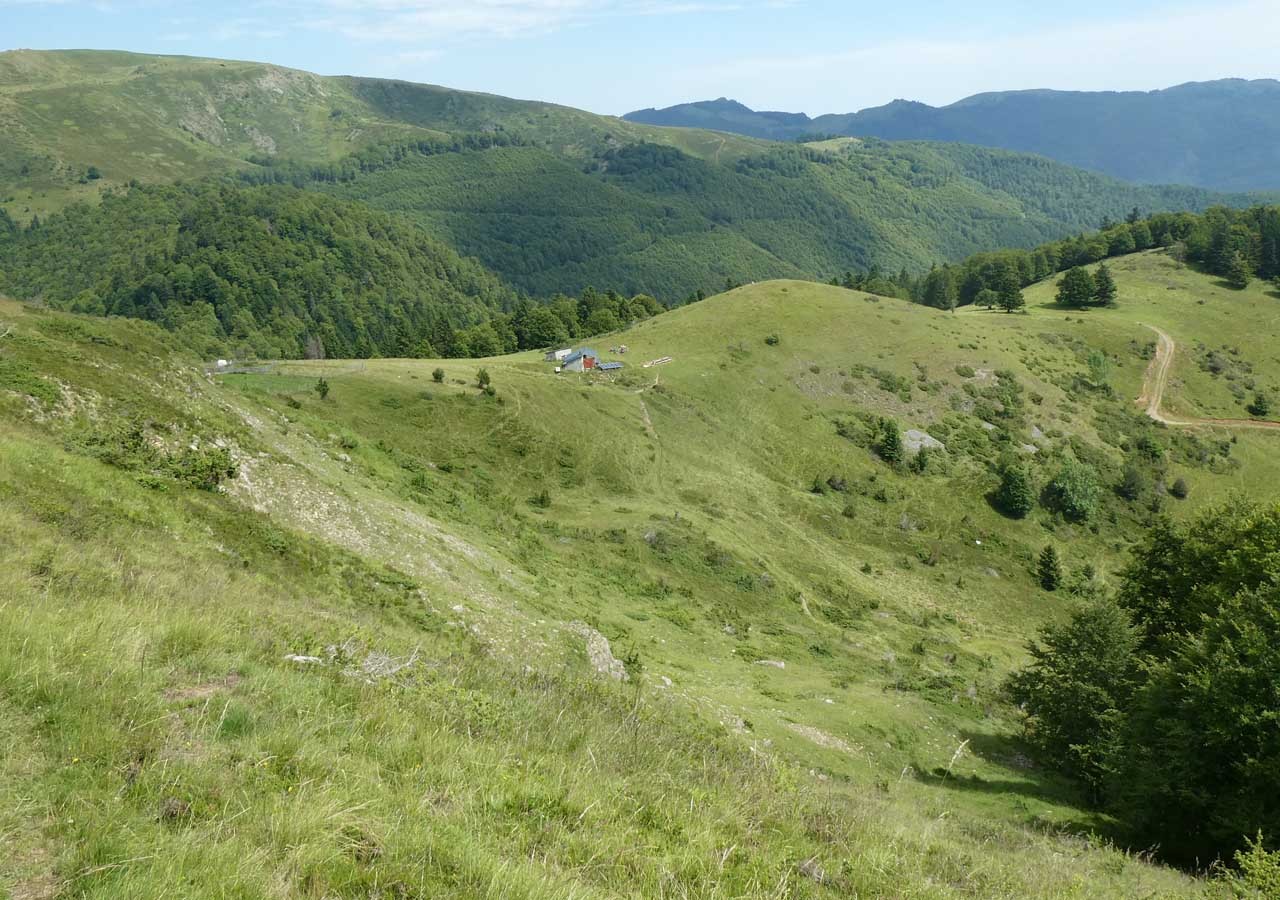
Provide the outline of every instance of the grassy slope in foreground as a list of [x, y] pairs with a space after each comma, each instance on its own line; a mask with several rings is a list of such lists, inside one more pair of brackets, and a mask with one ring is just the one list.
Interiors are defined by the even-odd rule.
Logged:
[[[1073, 433], [1105, 455], [1093, 423], [1128, 401], [1081, 400], [1058, 387], [1082, 369], [1076, 339], [1112, 353], [1118, 383], [1140, 379], [1142, 328], [1113, 316], [956, 316], [793, 281], [755, 286], [664, 316], [626, 334], [632, 371], [609, 385], [553, 375], [531, 355], [486, 361], [501, 402], [471, 387], [475, 363], [404, 361], [299, 363], [210, 383], [166, 352], [158, 332], [135, 324], [0, 307], [0, 387], [3, 556], [12, 599], [1, 607], [0, 715], [6, 724], [0, 832], [15, 837], [3, 876], [29, 886], [65, 882], [89, 896], [161, 896], [177, 879], [201, 889], [324, 893], [399, 889], [405, 894], [801, 896], [901, 893], [924, 897], [1197, 895], [1205, 886], [1054, 832], [1084, 819], [1067, 788], [1025, 764], [995, 687], [1034, 625], [1064, 613], [1068, 601], [1036, 592], [1027, 570], [1032, 554], [1052, 536], [1073, 562], [1115, 563], [1114, 549], [1138, 524], [1126, 509], [1098, 535], [1049, 520], [1004, 521], [984, 501], [989, 434], [950, 400], [1007, 367], [1041, 402], [1005, 434], [1021, 440], [1039, 423], [1048, 453]], [[956, 459], [936, 475], [898, 476], [835, 433], [831, 420], [861, 408], [890, 412], [909, 425], [948, 423]], [[123, 467], [121, 427], [131, 415], [166, 453], [220, 441], [238, 448], [241, 472], [226, 495], [205, 494]], [[639, 677], [619, 687], [592, 679], [572, 618], [604, 632]], [[376, 651], [407, 659], [418, 649], [415, 667], [372, 684], [337, 672]], [[842, 474], [854, 487], [847, 496], [809, 494], [814, 474]], [[349, 648], [335, 665], [293, 664], [284, 653], [325, 656], [328, 645]], [[1231, 480], [1200, 473], [1195, 498], [1204, 503]], [[885, 392], [858, 364], [905, 379]], [[639, 371], [637, 360], [672, 354], [669, 366]], [[327, 402], [310, 390], [319, 373], [333, 386]], [[552, 500], [544, 512], [526, 501], [544, 488]]]

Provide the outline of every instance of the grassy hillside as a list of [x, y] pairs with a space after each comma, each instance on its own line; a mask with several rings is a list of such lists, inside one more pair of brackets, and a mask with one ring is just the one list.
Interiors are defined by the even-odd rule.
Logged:
[[[435, 87], [365, 79], [332, 78], [260, 63], [100, 51], [11, 51], [0, 54], [0, 201], [18, 218], [47, 214], [74, 199], [95, 198], [105, 188], [135, 180], [164, 181], [253, 168], [248, 158], [284, 157], [311, 162], [331, 161], [380, 140], [443, 137], [447, 132], [509, 130], [528, 135], [570, 156], [582, 155], [619, 141], [647, 140], [677, 145], [689, 153], [729, 159], [752, 143], [735, 137], [651, 128], [548, 104], [528, 102]], [[90, 166], [101, 176], [90, 179]]]
[[[999, 687], [1036, 625], [1064, 617], [1075, 601], [1035, 587], [1032, 560], [1046, 542], [1108, 579], [1158, 503], [1178, 518], [1242, 485], [1268, 495], [1277, 474], [1272, 434], [1159, 428], [1134, 408], [1156, 323], [1178, 338], [1262, 314], [1274, 300], [1260, 292], [1216, 294], [1213, 283], [1152, 253], [1116, 264], [1121, 307], [1067, 315], [1051, 307], [1047, 285], [1026, 316], [937, 310], [794, 281], [747, 286], [595, 341], [630, 346], [620, 376], [555, 376], [536, 354], [472, 361], [297, 362], [208, 379], [149, 326], [0, 305], [0, 477], [3, 568], [13, 588], [0, 606], [0, 721], [5, 722], [0, 833], [12, 836], [0, 877], [23, 893], [68, 889], [87, 896], [163, 896], [179, 879], [194, 892], [345, 894], [567, 896], [1204, 896], [1215, 888], [1072, 834], [1109, 829], [1068, 786], [1031, 763]], [[1108, 492], [1094, 521], [1075, 525], [1043, 508], [1013, 522], [989, 505], [996, 460], [1015, 453], [1043, 480], [1073, 456], [1111, 480], [1155, 445], [1163, 452], [1153, 478], [1187, 477], [1190, 499], [1130, 502]], [[868, 449], [869, 425], [886, 414], [947, 444], [921, 467], [890, 467]], [[1250, 342], [1241, 351], [1267, 380], [1278, 365]], [[493, 376], [493, 398], [474, 387], [477, 364]], [[1103, 384], [1087, 359], [1098, 350], [1110, 363]], [[1208, 380], [1178, 364], [1190, 392]], [[322, 374], [333, 389], [323, 401], [311, 388]]]
[[[1103, 313], [1110, 319], [1157, 326], [1170, 334], [1177, 346], [1172, 373], [1173, 384], [1164, 406], [1171, 414], [1203, 418], [1250, 418], [1247, 408], [1258, 392], [1280, 398], [1280, 358], [1271, 349], [1280, 338], [1280, 291], [1274, 283], [1254, 280], [1244, 291], [1230, 287], [1221, 278], [1203, 275], [1160, 252], [1125, 256], [1108, 264], [1119, 285], [1119, 307]], [[1045, 312], [1054, 309], [1054, 285], [1046, 282], [1026, 290], [1028, 304]], [[1252, 492], [1257, 482], [1244, 479], [1239, 486]]]

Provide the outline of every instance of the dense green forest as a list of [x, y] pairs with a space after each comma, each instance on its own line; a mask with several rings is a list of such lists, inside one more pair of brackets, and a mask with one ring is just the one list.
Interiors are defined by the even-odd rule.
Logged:
[[479, 265], [424, 234], [418, 226], [360, 204], [286, 186], [242, 186], [206, 183], [186, 186], [141, 186], [106, 196], [100, 208], [78, 205], [21, 229], [0, 209], [0, 289], [22, 298], [80, 312], [141, 318], [163, 324], [204, 355], [228, 353], [238, 358], [403, 356], [408, 357], [485, 356], [550, 345], [583, 335], [610, 331], [664, 310], [655, 298], [585, 288], [576, 299], [557, 295], [544, 305], [519, 296]]
[[188, 186], [140, 186], [105, 197], [100, 206], [76, 205], [23, 229], [9, 228], [0, 244], [0, 289], [22, 298], [83, 312], [138, 317], [162, 323], [202, 352], [264, 357], [404, 355], [429, 355], [454, 351], [453, 330], [475, 325], [514, 305], [517, 295], [482, 268], [408, 224], [363, 206], [287, 187], [240, 187], [201, 183]]
[[848, 270], [920, 268], [925, 260], [956, 259], [991, 247], [1030, 246], [1086, 228], [1106, 217], [1118, 218], [1135, 205], [1150, 209], [1195, 210], [1210, 204], [1214, 196], [1196, 189], [1135, 187], [1031, 157], [961, 146], [848, 141], [833, 147], [776, 146], [725, 162], [699, 158], [673, 146], [642, 142], [613, 147], [584, 158], [569, 157], [509, 132], [379, 145], [332, 164], [304, 165], [259, 158], [260, 168], [242, 176], [251, 181], [287, 181], [411, 216], [466, 255], [474, 256], [513, 286], [532, 294], [575, 293], [590, 285], [608, 285], [670, 301], [724, 284], [781, 277], [820, 278]]

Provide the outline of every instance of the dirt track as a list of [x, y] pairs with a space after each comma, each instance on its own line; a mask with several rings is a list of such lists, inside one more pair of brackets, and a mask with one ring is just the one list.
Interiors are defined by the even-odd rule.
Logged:
[[1177, 417], [1166, 414], [1161, 409], [1163, 398], [1176, 350], [1175, 342], [1166, 332], [1154, 326], [1146, 325], [1158, 335], [1156, 353], [1145, 374], [1142, 393], [1136, 402], [1151, 419], [1167, 425], [1188, 427], [1201, 426], [1213, 426], [1273, 430], [1280, 430], [1280, 422], [1248, 419], [1234, 419]]

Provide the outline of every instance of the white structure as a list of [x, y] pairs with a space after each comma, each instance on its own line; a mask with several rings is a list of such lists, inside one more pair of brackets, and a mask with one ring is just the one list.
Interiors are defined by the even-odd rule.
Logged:
[[561, 362], [573, 353], [572, 348], [564, 348], [557, 350], [548, 352], [545, 357], [545, 361], [552, 362]]

